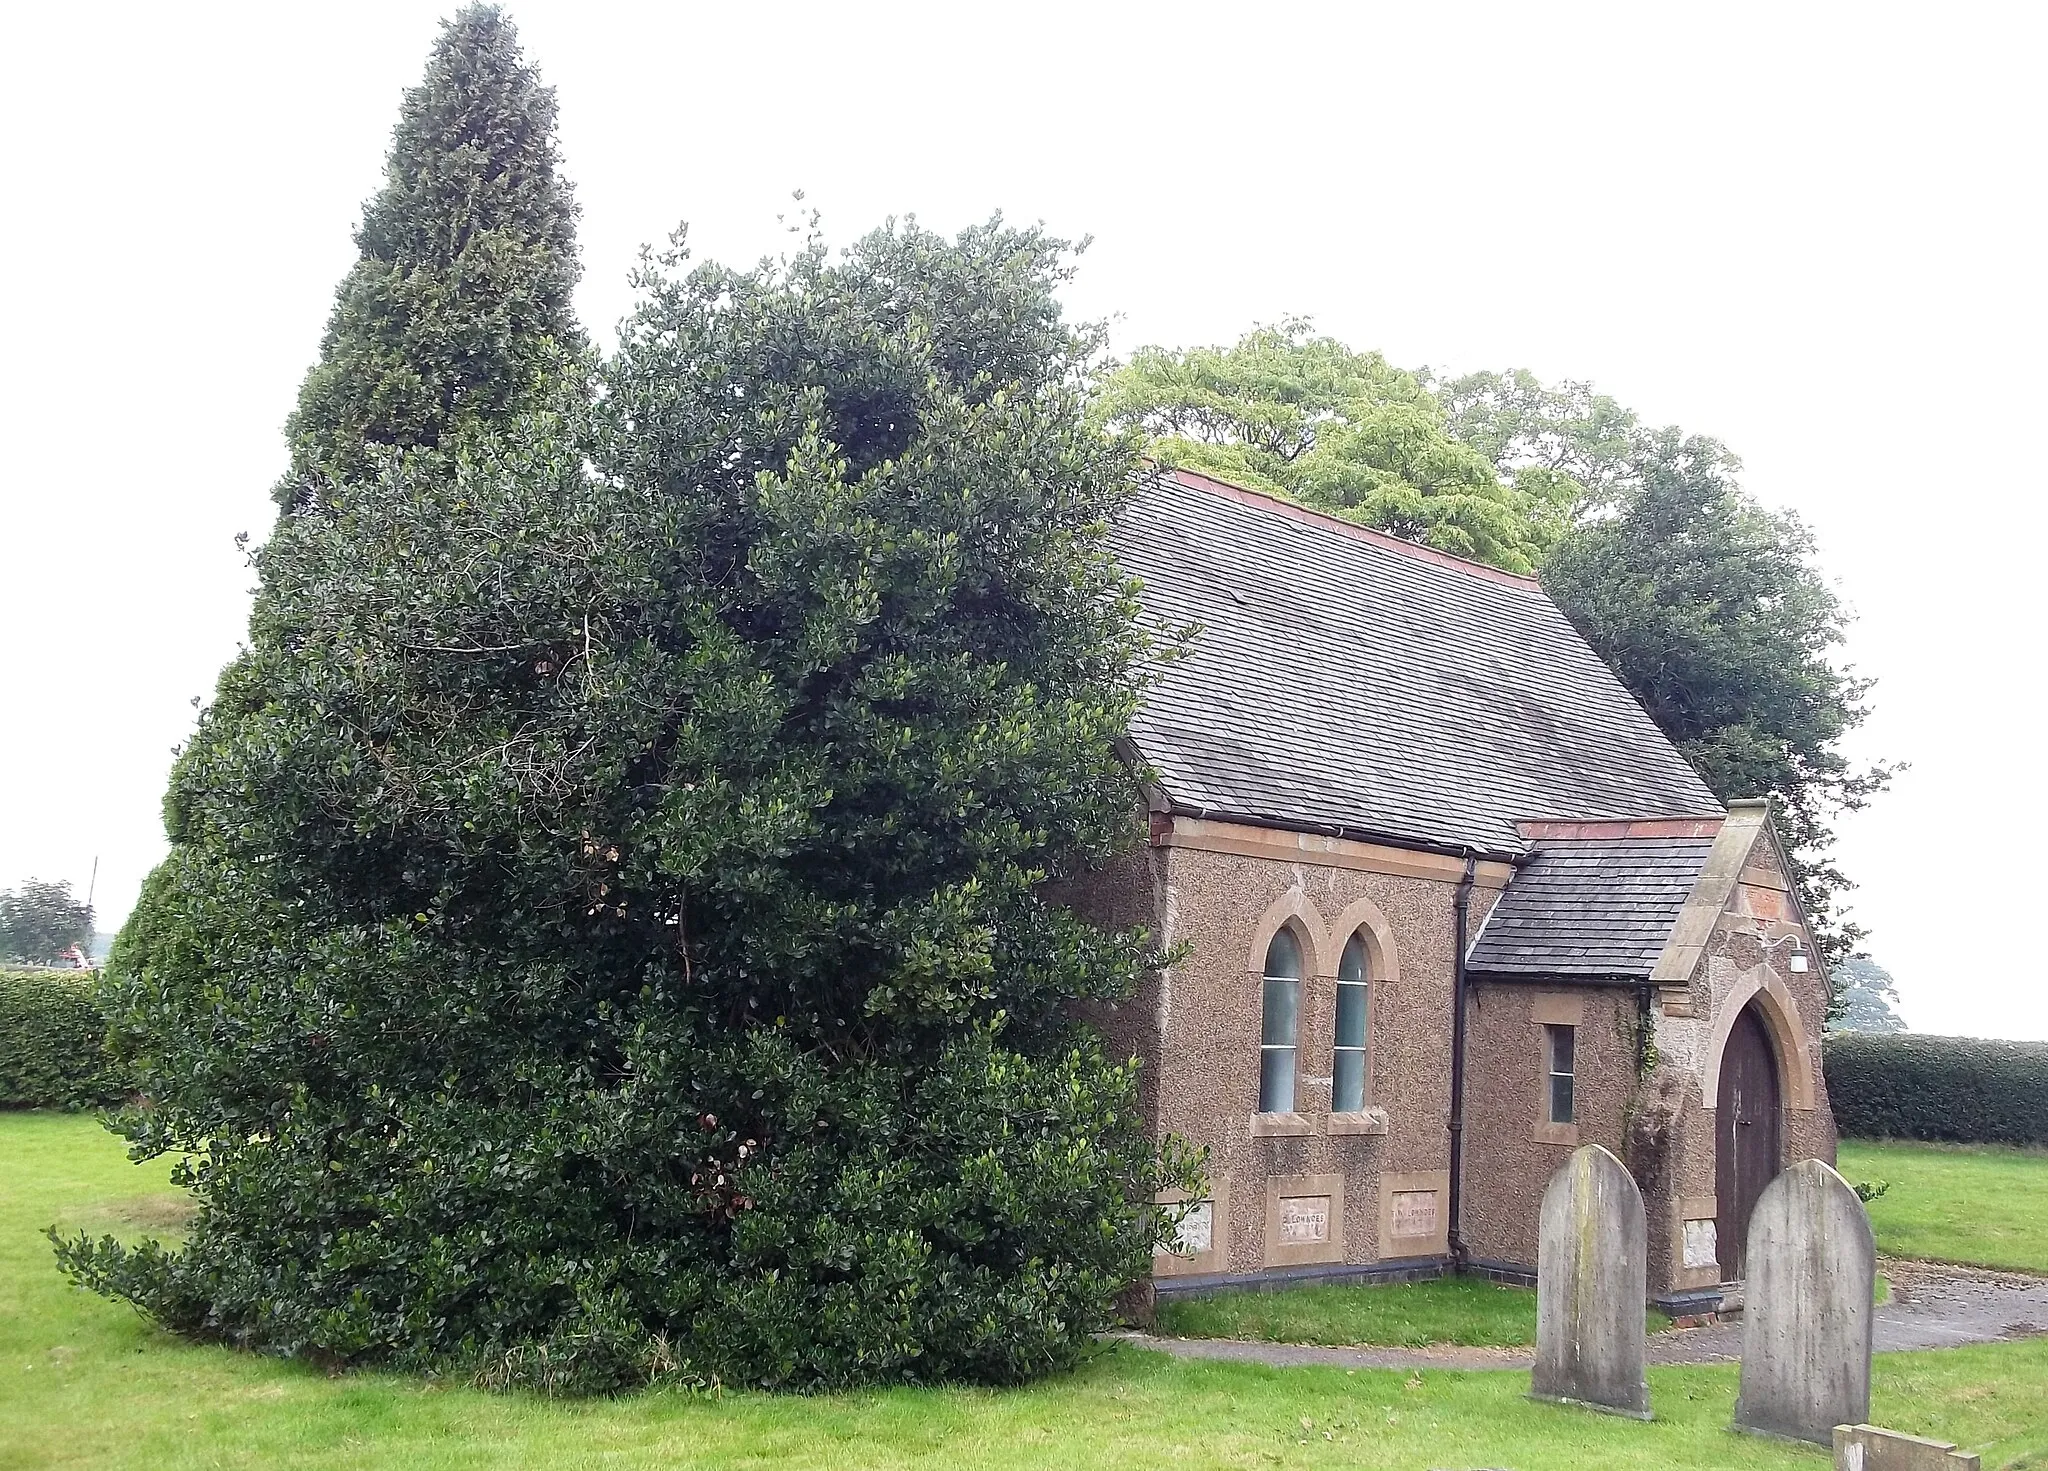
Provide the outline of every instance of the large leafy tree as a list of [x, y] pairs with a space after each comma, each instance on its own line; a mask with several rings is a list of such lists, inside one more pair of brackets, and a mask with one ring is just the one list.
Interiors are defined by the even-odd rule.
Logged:
[[1633, 412], [1583, 381], [1546, 384], [1526, 369], [1503, 372], [1483, 371], [1446, 379], [1427, 374], [1421, 376], [1445, 412], [1450, 434], [1485, 457], [1504, 481], [1521, 486], [1526, 481], [1552, 495], [1563, 494], [1577, 520], [1605, 510], [1639, 483], [1641, 454], [1655, 443]]
[[[1044, 897], [1128, 836], [1135, 794], [1112, 753], [1151, 657], [1105, 543], [1131, 465], [1081, 417], [1081, 370], [1096, 344], [1060, 319], [1061, 243], [995, 223], [950, 242], [904, 225], [831, 259], [820, 243], [749, 272], [659, 263], [599, 392], [539, 327], [504, 358], [536, 367], [518, 402], [457, 412], [434, 441], [321, 450], [317, 495], [296, 500], [263, 551], [249, 642], [179, 761], [166, 807], [172, 850], [115, 949], [115, 1032], [152, 1104], [121, 1121], [140, 1152], [183, 1151], [200, 1212], [180, 1248], [71, 1239], [59, 1248], [73, 1274], [178, 1329], [323, 1360], [465, 1367], [487, 1382], [594, 1391], [669, 1375], [798, 1386], [909, 1378], [1017, 1379], [1075, 1359], [1168, 1227], [1149, 1202], [1189, 1172], [1145, 1132], [1132, 1073], [1072, 1018], [1073, 1002], [1124, 995], [1145, 959], [1142, 935], [1098, 931]], [[443, 40], [437, 70], [506, 35], [466, 15]], [[473, 95], [484, 119], [538, 93], [516, 67]], [[510, 239], [505, 258], [551, 268], [558, 255]]]
[[1866, 717], [1869, 683], [1838, 663], [1848, 612], [1817, 567], [1812, 536], [1794, 515], [1767, 510], [1740, 489], [1738, 460], [1714, 439], [1644, 426], [1635, 414], [1584, 382], [1546, 384], [1525, 370], [1475, 373], [1431, 383], [1456, 435], [1489, 458], [1504, 481], [1565, 479], [1576, 487], [1576, 526], [1549, 555], [1540, 574], [1549, 592], [1720, 798], [1772, 796], [1806, 909], [1830, 961], [1847, 958], [1864, 933], [1841, 910], [1849, 883], [1832, 856], [1834, 817], [1862, 806], [1890, 781], [1891, 766], [1856, 767], [1843, 752], [1844, 738]]
[[1866, 717], [1869, 683], [1837, 662], [1847, 616], [1838, 596], [1815, 567], [1811, 535], [1792, 514], [1766, 510], [1738, 489], [1733, 458], [1716, 442], [1667, 430], [1634, 434], [1629, 478], [1616, 486], [1612, 511], [1588, 518], [1552, 552], [1541, 571], [1545, 588], [1720, 797], [1770, 795], [1803, 901], [1830, 961], [1850, 954], [1864, 932], [1839, 910], [1848, 881], [1832, 857], [1834, 815], [1861, 807], [1890, 781], [1889, 766], [1856, 767], [1843, 751], [1843, 738]]
[[50, 882], [31, 878], [12, 891], [0, 891], [0, 957], [43, 963], [57, 960], [71, 945], [87, 946], [93, 934], [93, 907], [78, 898], [67, 881]]
[[1157, 459], [1279, 493], [1435, 547], [1527, 573], [1565, 529], [1578, 486], [1565, 476], [1533, 473], [1503, 480], [1487, 457], [1452, 434], [1443, 409], [1418, 376], [1313, 331], [1305, 320], [1292, 319], [1248, 332], [1232, 346], [1183, 349], [1144, 348], [1103, 380], [1094, 411], [1106, 424], [1143, 433]]
[[1839, 1004], [1837, 1013], [1830, 1021], [1830, 1030], [1875, 1033], [1898, 1033], [1909, 1030], [1897, 1011], [1900, 1000], [1895, 980], [1887, 969], [1866, 956], [1854, 956], [1838, 962], [1833, 972]]

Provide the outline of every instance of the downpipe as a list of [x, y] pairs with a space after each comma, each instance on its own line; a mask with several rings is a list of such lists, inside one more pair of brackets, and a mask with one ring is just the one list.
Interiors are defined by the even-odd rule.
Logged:
[[1476, 874], [1477, 855], [1469, 849], [1465, 850], [1464, 869], [1454, 897], [1454, 939], [1451, 1070], [1449, 1122], [1448, 1241], [1454, 1272], [1464, 1272], [1469, 1255], [1462, 1233], [1462, 1185], [1467, 993], [1466, 951], [1468, 947], [1469, 901]]

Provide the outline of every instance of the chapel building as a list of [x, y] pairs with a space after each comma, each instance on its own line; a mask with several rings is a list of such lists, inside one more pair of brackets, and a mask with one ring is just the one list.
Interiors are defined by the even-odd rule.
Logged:
[[1149, 1122], [1209, 1150], [1209, 1190], [1153, 1273], [1159, 1293], [1288, 1278], [1414, 1278], [1456, 1268], [1529, 1281], [1536, 1267], [1539, 1197], [1575, 1145], [1599, 1142], [1628, 1164], [1646, 1198], [1651, 1298], [1673, 1310], [1700, 1311], [1740, 1278], [1748, 1212], [1784, 1163], [1835, 1154], [1819, 1049], [1828, 985], [1763, 801], [1721, 805], [1535, 582], [1185, 470], [1150, 475], [1117, 526], [1116, 551], [1150, 618], [1202, 632], [1145, 698], [1126, 753], [1147, 778], [1149, 844], [1099, 877], [1083, 903], [1103, 921], [1144, 925], [1178, 957], [1103, 1019], [1112, 1039], [1141, 1058]]

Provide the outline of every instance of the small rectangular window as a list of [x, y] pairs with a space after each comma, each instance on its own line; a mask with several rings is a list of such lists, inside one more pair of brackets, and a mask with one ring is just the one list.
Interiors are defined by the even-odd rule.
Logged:
[[1551, 1024], [1545, 1027], [1548, 1081], [1549, 1123], [1557, 1124], [1575, 1123], [1575, 1026]]

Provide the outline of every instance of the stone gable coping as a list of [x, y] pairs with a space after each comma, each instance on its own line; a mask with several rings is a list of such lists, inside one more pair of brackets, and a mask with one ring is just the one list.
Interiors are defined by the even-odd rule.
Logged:
[[1653, 984], [1678, 986], [1689, 983], [1740, 878], [1757, 838], [1768, 826], [1768, 802], [1760, 800], [1731, 802], [1727, 818], [1721, 823], [1699, 877], [1672, 930], [1671, 935], [1649, 978]]

